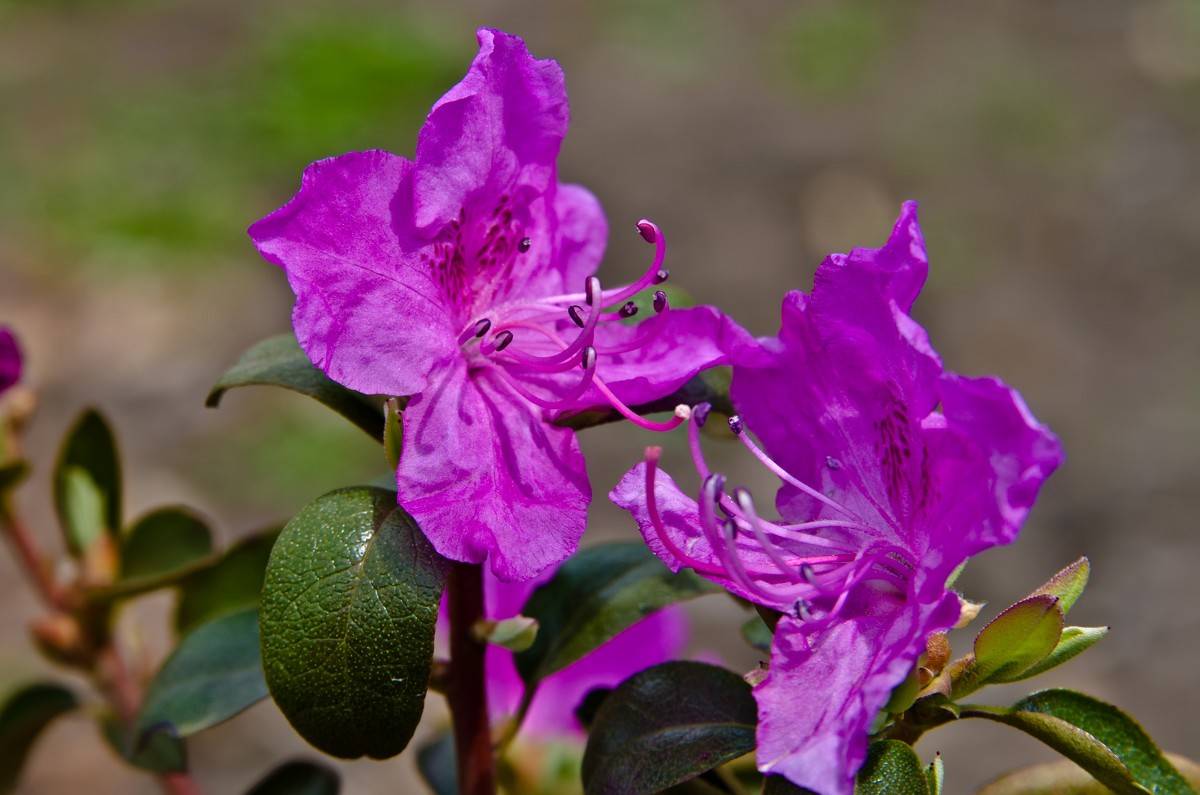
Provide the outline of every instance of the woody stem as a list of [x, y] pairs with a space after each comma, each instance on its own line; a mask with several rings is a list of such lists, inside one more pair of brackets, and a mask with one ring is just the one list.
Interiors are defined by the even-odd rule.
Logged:
[[0, 500], [0, 525], [12, 544], [23, 569], [44, 601], [52, 607], [61, 607], [61, 594], [52, 576], [46, 559], [29, 529], [17, 515], [11, 506]]
[[448, 580], [448, 610], [450, 621], [450, 680], [447, 694], [453, 723], [460, 795], [494, 795], [496, 791], [492, 745], [487, 704], [485, 658], [486, 646], [474, 637], [471, 631], [473, 625], [484, 616], [483, 572], [480, 565], [453, 563]]

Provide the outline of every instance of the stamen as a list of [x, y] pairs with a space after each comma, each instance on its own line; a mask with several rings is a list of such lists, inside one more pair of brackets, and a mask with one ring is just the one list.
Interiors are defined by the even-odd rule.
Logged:
[[734, 492], [737, 503], [744, 513], [751, 530], [759, 544], [782, 574], [794, 578], [797, 572], [787, 560], [779, 549], [767, 536], [755, 510], [752, 498], [748, 490], [740, 487]]
[[687, 420], [691, 414], [690, 408], [682, 404], [676, 407], [674, 416], [669, 420], [662, 422], [650, 421], [636, 413], [618, 398], [601, 378], [597, 377], [594, 380], [595, 385], [613, 407], [624, 417], [633, 423], [648, 430], [665, 432], [672, 430]]
[[585, 301], [588, 306], [594, 306], [597, 294], [603, 295], [600, 289], [600, 281], [594, 276], [588, 277], [585, 283]]
[[692, 407], [692, 417], [697, 427], [702, 428], [706, 422], [711, 409], [711, 403], [703, 402]]
[[693, 558], [677, 546], [666, 530], [659, 512], [656, 496], [656, 478], [658, 463], [662, 449], [656, 445], [645, 448], [645, 491], [647, 498], [647, 510], [652, 526], [663, 545], [681, 564], [691, 568], [698, 572], [724, 578], [728, 576], [724, 569]]
[[670, 273], [668, 269], [662, 268], [655, 273], [653, 280], [653, 284], [661, 284], [667, 281], [669, 278]]
[[512, 332], [508, 330], [501, 330], [493, 339], [493, 347], [494, 351], [498, 352], [502, 351], [512, 343], [514, 336]]
[[583, 314], [583, 307], [576, 305], [571, 305], [568, 309], [568, 314], [571, 320], [580, 328], [585, 328], [585, 320]]
[[518, 251], [521, 253], [525, 253], [530, 249], [532, 245], [532, 240], [528, 237], [524, 237], [518, 244]]
[[637, 306], [633, 301], [629, 301], [620, 308], [619, 313], [622, 318], [630, 318], [636, 315], [639, 311]]
[[637, 223], [637, 230], [644, 240], [655, 245], [655, 255], [652, 263], [645, 273], [639, 279], [609, 296], [604, 297], [606, 304], [613, 304], [625, 301], [653, 284], [657, 283], [655, 280], [662, 269], [666, 251], [665, 237], [657, 225], [647, 219], [643, 219]]
[[668, 298], [666, 292], [659, 290], [654, 293], [653, 306], [655, 312], [660, 314], [668, 308]]
[[657, 226], [652, 222], [646, 219], [642, 219], [637, 223], [636, 228], [638, 232], [645, 241], [652, 244], [657, 242], [660, 236]]
[[458, 344], [461, 345], [473, 338], [482, 338], [490, 329], [492, 324], [491, 320], [487, 318], [483, 318], [468, 326], [458, 337]]
[[741, 415], [732, 415], [727, 419], [728, 426], [732, 433], [736, 435], [741, 435], [744, 429], [744, 423], [740, 416]]

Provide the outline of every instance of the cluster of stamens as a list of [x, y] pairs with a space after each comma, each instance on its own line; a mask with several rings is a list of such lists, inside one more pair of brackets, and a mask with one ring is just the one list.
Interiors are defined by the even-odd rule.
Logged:
[[[631, 299], [646, 289], [663, 284], [670, 274], [663, 266], [666, 252], [665, 237], [653, 222], [642, 219], [637, 225], [638, 234], [656, 249], [651, 265], [637, 281], [605, 291], [596, 276], [586, 278], [582, 292], [556, 295], [529, 301], [514, 301], [493, 306], [486, 315], [470, 322], [459, 334], [458, 345], [465, 347], [477, 342], [480, 355], [494, 366], [507, 385], [527, 400], [548, 410], [570, 408], [593, 387], [624, 417], [646, 429], [661, 431], [670, 430], [688, 419], [690, 408], [680, 405], [671, 419], [662, 423], [645, 419], [620, 400], [597, 373], [600, 356], [613, 356], [639, 349], [653, 338], [653, 330], [645, 330], [626, 343], [598, 350], [597, 331], [604, 323], [619, 322], [637, 315], [639, 306]], [[551, 396], [536, 392], [524, 383], [531, 379], [548, 379], [577, 368], [583, 373], [572, 386]], [[656, 288], [652, 302], [654, 313], [661, 314], [669, 310], [666, 292]], [[527, 253], [533, 245], [528, 237], [517, 244], [518, 253]], [[567, 339], [567, 332], [574, 330], [574, 339]]]
[[727, 421], [736, 438], [776, 476], [823, 505], [834, 517], [796, 523], [771, 522], [760, 516], [750, 492], [744, 488], [726, 489], [726, 477], [710, 470], [702, 452], [699, 431], [707, 419], [710, 408], [705, 402], [692, 408], [689, 426], [689, 447], [702, 483], [698, 499], [700, 529], [713, 554], [711, 560], [701, 560], [678, 546], [666, 529], [654, 493], [661, 448], [647, 447], [645, 458], [645, 489], [649, 518], [663, 546], [683, 565], [705, 575], [728, 580], [766, 604], [786, 608], [813, 631], [829, 624], [841, 612], [855, 586], [868, 580], [885, 583], [904, 595], [910, 592], [914, 565], [908, 551], [889, 542], [864, 517], [788, 473], [751, 439], [740, 417], [734, 415]]

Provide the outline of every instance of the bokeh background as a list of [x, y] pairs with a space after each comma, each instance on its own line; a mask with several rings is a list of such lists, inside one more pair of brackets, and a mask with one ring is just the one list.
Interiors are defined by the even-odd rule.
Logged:
[[[425, 110], [467, 67], [480, 23], [524, 34], [536, 55], [558, 58], [566, 70], [574, 120], [560, 160], [563, 179], [585, 183], [601, 198], [614, 230], [605, 267], [611, 278], [639, 273], [647, 255], [631, 227], [644, 214], [665, 227], [673, 277], [702, 302], [720, 302], [755, 333], [773, 332], [782, 291], [805, 286], [824, 252], [882, 243], [903, 198], [920, 199], [933, 272], [916, 310], [951, 369], [1000, 375], [1023, 390], [1031, 406], [1065, 441], [1069, 462], [1050, 482], [1020, 541], [973, 561], [961, 583], [974, 598], [1005, 605], [1081, 553], [1092, 556], [1093, 583], [1071, 620], [1113, 626], [1110, 639], [1045, 682], [1083, 688], [1129, 709], [1169, 750], [1199, 754], [1200, 534], [1200, 20], [1197, 0], [957, 2], [734, 2], [669, 0], [408, 3], [358, 0], [0, 0], [0, 319], [21, 333], [42, 404], [29, 441], [38, 472], [20, 502], [47, 545], [55, 545], [46, 481], [58, 438], [81, 405], [98, 404], [115, 420], [126, 461], [130, 509], [183, 501], [211, 516], [224, 541], [289, 515], [324, 490], [376, 476], [384, 467], [381, 452], [361, 432], [298, 397], [263, 389], [232, 394], [218, 412], [202, 407], [208, 385], [252, 341], [287, 328], [291, 296], [280, 271], [257, 259], [243, 229], [292, 195], [305, 163], [330, 154], [376, 146], [410, 155]], [[153, 782], [120, 766], [83, 717], [56, 724], [33, 756], [21, 793], [156, 792]], [[269, 704], [198, 737], [190, 749], [199, 780], [211, 792], [239, 792], [277, 760], [305, 748]], [[946, 755], [950, 792], [968, 792], [1006, 769], [1051, 757], [1036, 742], [998, 726], [966, 723], [928, 735], [918, 750]], [[632, 527], [602, 496], [648, 439], [624, 428], [583, 437], [597, 494], [588, 540], [632, 536]], [[43, 670], [24, 634], [37, 607], [6, 554], [0, 562], [0, 689]], [[743, 614], [724, 599], [694, 603], [694, 652], [716, 653], [736, 668], [756, 660], [735, 634]], [[343, 765], [348, 793], [417, 792], [409, 756]], [[723, 466], [764, 493], [770, 484], [734, 449], [713, 445]], [[148, 664], [165, 648], [161, 631], [130, 633], [126, 640]], [[166, 610], [152, 603], [139, 617], [153, 624]]]

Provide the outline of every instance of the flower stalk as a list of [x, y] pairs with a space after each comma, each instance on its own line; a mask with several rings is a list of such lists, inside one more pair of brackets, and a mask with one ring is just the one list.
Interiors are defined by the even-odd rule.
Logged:
[[450, 621], [450, 661], [448, 691], [447, 695], [453, 724], [460, 795], [494, 795], [496, 790], [491, 735], [487, 703], [485, 657], [486, 645], [478, 640], [472, 630], [475, 624], [484, 617], [483, 571], [481, 565], [453, 563], [448, 580], [448, 610]]

